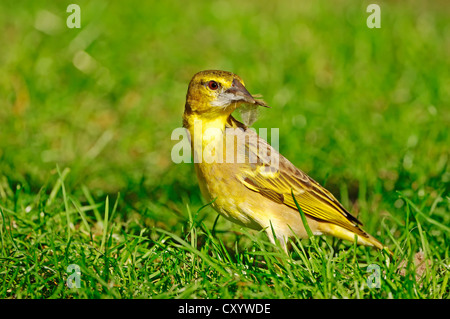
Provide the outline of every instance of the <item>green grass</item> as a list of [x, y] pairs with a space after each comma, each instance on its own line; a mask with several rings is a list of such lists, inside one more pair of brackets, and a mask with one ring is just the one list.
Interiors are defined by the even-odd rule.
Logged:
[[[0, 298], [449, 298], [450, 187], [450, 85], [448, 52], [450, 47], [449, 10], [447, 2], [379, 2], [382, 12], [382, 29], [373, 30], [366, 27], [368, 1], [317, 1], [300, 5], [296, 2], [193, 2], [183, 6], [177, 1], [109, 3], [81, 1], [82, 29], [65, 28], [67, 2], [26, 2], [0, 3], [0, 43], [6, 43], [0, 57]], [[326, 237], [292, 241], [292, 250], [287, 256], [268, 241], [266, 235], [231, 224], [202, 203], [192, 164], [174, 164], [170, 159], [172, 130], [180, 125], [187, 85], [194, 72], [211, 68], [224, 69], [240, 74], [250, 92], [262, 94], [272, 109], [264, 109], [254, 128], [279, 128], [280, 152], [335, 194], [346, 207], [364, 223], [364, 228], [394, 251], [392, 259], [377, 250]], [[67, 288], [68, 265], [79, 265], [81, 288]], [[368, 265], [379, 265], [381, 275], [380, 288], [368, 288]], [[421, 250], [429, 264], [419, 278], [416, 273], [414, 257]]]

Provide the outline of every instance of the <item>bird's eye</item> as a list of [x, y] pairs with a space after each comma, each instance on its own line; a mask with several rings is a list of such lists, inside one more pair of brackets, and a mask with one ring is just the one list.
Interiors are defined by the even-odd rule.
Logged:
[[215, 81], [212, 80], [208, 82], [208, 87], [212, 90], [217, 90], [219, 86], [219, 84]]

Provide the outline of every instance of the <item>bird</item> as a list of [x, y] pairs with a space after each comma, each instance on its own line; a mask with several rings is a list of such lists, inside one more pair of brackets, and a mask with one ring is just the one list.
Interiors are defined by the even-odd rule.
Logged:
[[252, 229], [265, 232], [272, 243], [279, 242], [284, 250], [288, 251], [288, 243], [290, 238], [306, 239], [310, 236], [328, 235], [362, 245], [375, 247], [381, 250], [386, 248], [379, 240], [363, 230], [361, 221], [349, 213], [333, 194], [293, 164], [254, 131], [233, 117], [232, 113], [244, 105], [250, 105], [254, 107], [269, 107], [264, 101], [256, 98], [249, 93], [241, 77], [231, 72], [219, 70], [205, 70], [195, 74], [189, 82], [183, 116], [183, 126], [188, 132], [194, 164], [200, 190], [204, 198], [220, 215], [237, 224]]

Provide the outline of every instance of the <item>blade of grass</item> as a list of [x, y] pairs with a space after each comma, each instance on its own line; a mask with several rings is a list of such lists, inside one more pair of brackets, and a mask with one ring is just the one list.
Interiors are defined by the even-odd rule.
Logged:
[[46, 206], [48, 206], [52, 204], [60, 188], [66, 177], [70, 171], [70, 169], [69, 168], [65, 168], [61, 174], [58, 166], [57, 168], [59, 176], [59, 177], [55, 183], [55, 184], [51, 192], [47, 201]]
[[444, 294], [445, 293], [448, 282], [450, 272], [447, 272], [444, 279], [442, 283], [441, 290], [440, 292], [439, 299], [442, 299]]
[[112, 221], [115, 215], [117, 210], [118, 204], [120, 197], [120, 192], [119, 192], [115, 201], [111, 214], [110, 221]]
[[300, 207], [295, 197], [292, 188], [291, 190], [291, 194], [295, 204], [299, 212], [304, 226], [308, 236], [308, 238], [312, 238], [314, 236], [308, 224], [306, 217], [304, 213]]
[[[17, 250], [17, 248], [16, 244], [12, 236], [11, 231], [11, 227], [6, 228], [6, 222], [3, 209], [0, 205], [0, 212], [3, 221], [1, 226], [0, 227], [1, 236], [2, 242], [2, 247], [3, 255], [6, 256], [5, 246], [3, 238], [3, 225], [4, 227], [6, 232], [9, 233], [10, 238], [13, 245]], [[8, 230], [9, 228], [9, 232]]]
[[62, 191], [66, 217], [67, 235], [67, 240], [68, 244], [70, 242], [71, 234], [71, 226], [69, 209], [68, 200], [64, 183], [63, 176], [60, 171], [58, 164], [57, 167], [57, 171], [59, 176], [60, 182], [60, 186]]
[[292, 188], [291, 190], [291, 194], [295, 204], [299, 212], [305, 229], [307, 233], [309, 239], [314, 247], [321, 257], [323, 260], [323, 255], [321, 250], [318, 245], [316, 239], [311, 230], [308, 223], [305, 215], [298, 203], [294, 195], [293, 190]]
[[100, 249], [100, 251], [103, 251], [103, 249], [105, 246], [106, 239], [107, 235], [108, 227], [109, 207], [109, 196], [106, 197], [105, 206], [105, 212], [103, 224], [103, 232], [101, 244]]
[[207, 255], [203, 253], [197, 249], [193, 247], [187, 242], [178, 236], [172, 233], [159, 228], [154, 228], [155, 230], [164, 234], [167, 235], [172, 238], [188, 250], [198, 256], [215, 270], [224, 276], [229, 277], [229, 273], [224, 270], [224, 269], [220, 267]]
[[402, 193], [398, 192], [401, 198], [405, 200], [417, 213], [427, 221], [432, 224], [436, 226], [449, 233], [450, 233], [450, 228], [440, 223], [432, 218], [428, 216], [424, 213], [408, 198], [404, 196], [403, 195]]
[[93, 199], [92, 195], [90, 193], [88, 188], [84, 185], [81, 186], [82, 191], [90, 205], [93, 207], [93, 211], [97, 221], [100, 227], [103, 224], [101, 215], [98, 209], [97, 208], [98, 206]]
[[91, 227], [90, 227], [85, 214], [83, 211], [75, 201], [75, 200], [71, 198], [71, 201], [76, 210], [79, 214], [81, 218], [84, 225], [89, 233], [91, 241], [93, 240], [91, 229]]

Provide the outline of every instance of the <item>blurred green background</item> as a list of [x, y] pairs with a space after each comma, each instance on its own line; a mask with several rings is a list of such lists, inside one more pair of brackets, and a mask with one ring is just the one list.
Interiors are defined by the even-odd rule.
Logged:
[[[381, 8], [381, 29], [369, 29], [366, 25], [368, 1], [194, 1], [190, 2], [174, 1], [76, 1], [81, 8], [81, 29], [69, 29], [66, 25], [68, 1], [3, 1], [0, 5], [0, 141], [0, 185], [20, 185], [31, 192], [37, 191], [56, 176], [56, 166], [72, 169], [66, 180], [71, 190], [85, 185], [97, 196], [120, 192], [133, 201], [147, 201], [167, 205], [179, 203], [185, 198], [200, 205], [199, 193], [192, 164], [174, 164], [169, 156], [175, 142], [170, 139], [172, 129], [180, 127], [188, 81], [194, 73], [206, 69], [221, 69], [231, 71], [241, 76], [250, 92], [261, 95], [272, 108], [262, 110], [260, 119], [253, 127], [279, 127], [281, 153], [343, 200], [354, 200], [363, 193], [382, 194], [391, 209], [398, 191], [419, 196], [432, 195], [449, 186], [450, 66], [450, 7], [447, 1], [377, 1]], [[9, 195], [3, 186], [0, 198], [4, 199]]]

